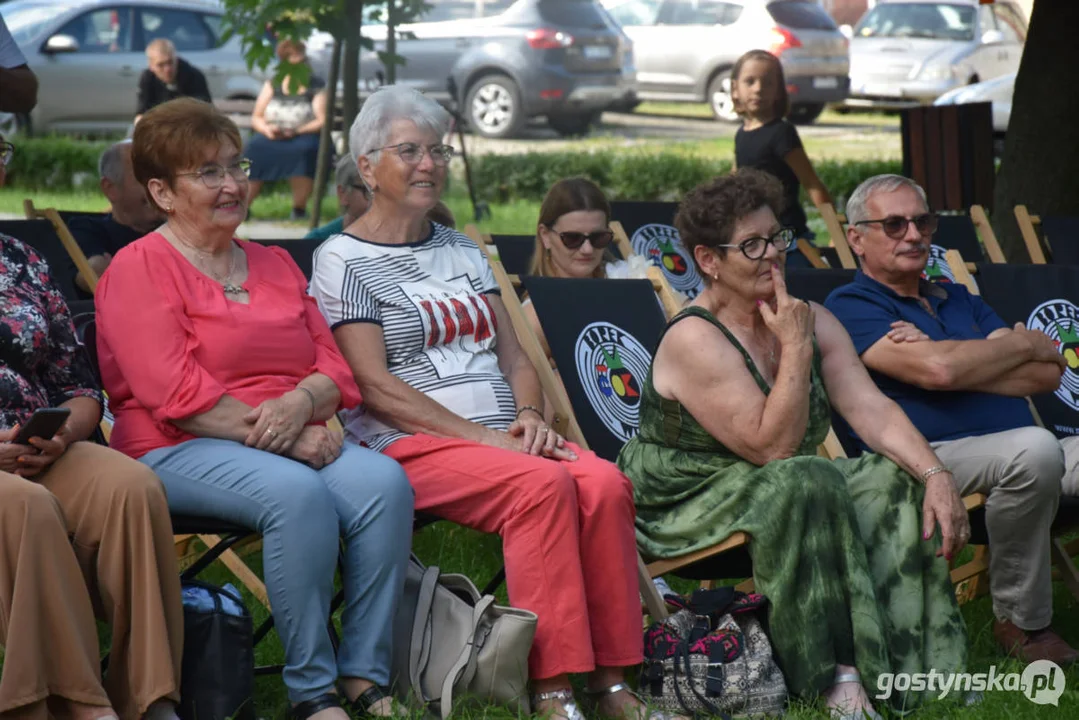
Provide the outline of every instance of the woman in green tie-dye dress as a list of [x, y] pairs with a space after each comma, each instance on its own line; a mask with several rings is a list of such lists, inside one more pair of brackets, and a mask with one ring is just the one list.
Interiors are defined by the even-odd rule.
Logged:
[[[770, 637], [792, 694], [807, 697], [823, 695], [836, 717], [875, 717], [865, 690], [877, 695], [880, 673], [953, 672], [965, 666], [967, 641], [944, 556], [956, 552], [970, 535], [965, 511], [949, 474], [897, 405], [878, 392], [842, 327], [825, 308], [787, 296], [781, 266], [794, 237], [776, 222], [781, 190], [773, 177], [744, 169], [697, 188], [684, 199], [676, 223], [706, 282], [704, 292], [670, 323], [658, 347], [642, 393], [639, 434], [623, 448], [618, 464], [634, 483], [639, 549], [648, 558], [675, 557], [716, 544], [737, 530], [748, 534], [756, 588], [770, 598]], [[830, 461], [815, 454], [829, 429], [832, 404], [876, 453], [849, 460]], [[897, 708], [913, 708], [922, 698], [896, 691], [888, 702]]]

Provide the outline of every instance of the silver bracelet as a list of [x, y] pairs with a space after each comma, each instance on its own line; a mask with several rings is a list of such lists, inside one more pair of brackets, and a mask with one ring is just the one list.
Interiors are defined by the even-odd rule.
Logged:
[[311, 415], [309, 419], [313, 418], [316, 412], [316, 407], [317, 407], [315, 398], [313, 394], [310, 390], [306, 388], [301, 386], [297, 386], [296, 389], [305, 393], [308, 397], [311, 403]]
[[537, 407], [530, 405], [523, 405], [518, 409], [516, 414], [516, 418], [519, 418], [522, 413], [527, 410], [531, 411], [537, 414], [542, 420], [544, 417], [543, 413]]
[[936, 474], [943, 473], [950, 473], [949, 469], [943, 466], [933, 466], [921, 473], [921, 477], [923, 484], [927, 482], [930, 477]]

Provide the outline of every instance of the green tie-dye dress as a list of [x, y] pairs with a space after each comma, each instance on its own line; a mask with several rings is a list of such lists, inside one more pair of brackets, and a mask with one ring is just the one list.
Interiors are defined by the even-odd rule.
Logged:
[[[833, 684], [836, 663], [856, 665], [871, 697], [876, 694], [878, 673], [954, 672], [966, 666], [967, 638], [944, 558], [934, 557], [940, 545], [939, 532], [927, 542], [921, 538], [923, 486], [891, 461], [878, 455], [830, 461], [815, 454], [830, 428], [830, 404], [821, 379], [819, 347], [814, 349], [807, 431], [795, 457], [758, 466], [732, 453], [707, 432], [681, 404], [657, 395], [650, 370], [642, 393], [639, 434], [623, 448], [617, 463], [635, 485], [638, 548], [649, 558], [673, 558], [718, 543], [737, 530], [748, 534], [756, 589], [770, 599], [770, 637], [792, 693], [805, 697], [821, 693]], [[771, 390], [738, 340], [707, 311], [692, 305], [670, 323], [695, 314], [717, 326], [743, 355], [747, 367], [766, 396]], [[913, 708], [921, 698], [895, 693], [889, 702], [896, 708]]]

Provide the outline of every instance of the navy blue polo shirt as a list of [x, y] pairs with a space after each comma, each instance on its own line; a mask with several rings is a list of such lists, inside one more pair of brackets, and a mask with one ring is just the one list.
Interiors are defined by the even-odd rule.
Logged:
[[[962, 284], [921, 282], [920, 293], [934, 310], [931, 315], [916, 298], [904, 297], [859, 271], [852, 283], [836, 289], [828, 296], [825, 305], [847, 329], [859, 357], [888, 333], [893, 322], [901, 320], [914, 324], [933, 341], [985, 339], [991, 332], [1008, 326], [980, 297], [972, 295]], [[944, 441], [1005, 431], [1036, 424], [1025, 399], [983, 392], [926, 390], [869, 369], [871, 376], [883, 393], [897, 402], [920, 432], [931, 442]]]

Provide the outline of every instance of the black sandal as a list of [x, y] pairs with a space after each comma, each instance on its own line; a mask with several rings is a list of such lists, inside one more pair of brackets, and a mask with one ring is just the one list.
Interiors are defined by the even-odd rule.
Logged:
[[377, 716], [370, 713], [370, 708], [381, 700], [389, 698], [392, 703], [392, 696], [389, 691], [389, 688], [373, 685], [361, 693], [353, 700], [347, 701], [350, 708], [361, 718], [368, 718], [385, 717], [383, 716]]
[[337, 707], [341, 707], [341, 699], [339, 695], [335, 693], [325, 693], [309, 700], [299, 703], [291, 709], [291, 717], [295, 720], [305, 720], [316, 713], [329, 708]]

